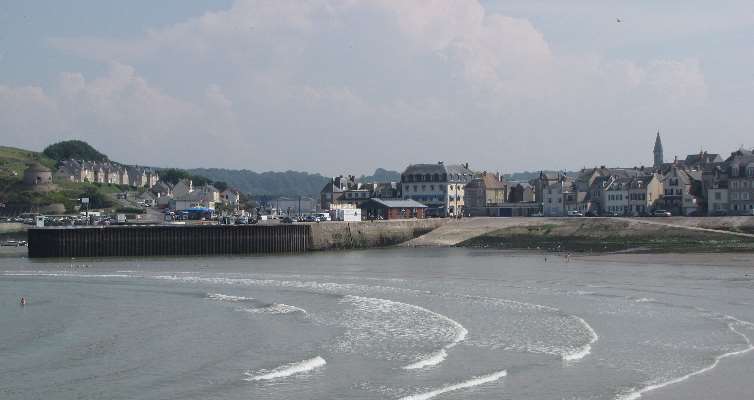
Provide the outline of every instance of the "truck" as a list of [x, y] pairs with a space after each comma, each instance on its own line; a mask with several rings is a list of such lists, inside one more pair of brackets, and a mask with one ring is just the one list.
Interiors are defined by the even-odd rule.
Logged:
[[336, 220], [339, 221], [354, 222], [361, 221], [361, 209], [336, 209]]

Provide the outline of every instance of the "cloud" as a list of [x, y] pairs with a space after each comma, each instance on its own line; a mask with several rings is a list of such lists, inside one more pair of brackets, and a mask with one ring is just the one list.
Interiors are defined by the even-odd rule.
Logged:
[[0, 115], [0, 129], [10, 134], [7, 140], [12, 144], [40, 149], [52, 141], [79, 137], [105, 150], [113, 159], [152, 165], [161, 165], [167, 154], [174, 153], [174, 149], [205, 145], [208, 141], [224, 149], [222, 139], [228, 135], [238, 135], [231, 106], [218, 86], [209, 86], [201, 103], [193, 103], [167, 95], [137, 74], [133, 67], [113, 62], [104, 76], [88, 81], [79, 73], [63, 73], [55, 90], [48, 92], [39, 87], [12, 88], [0, 86], [0, 105], [8, 105]]
[[[487, 11], [478, 1], [438, 0], [396, 2], [391, 0], [273, 1], [239, 0], [226, 10], [210, 12], [177, 24], [149, 29], [141, 37], [122, 39], [95, 37], [49, 39], [50, 46], [111, 67], [106, 75], [89, 80], [76, 73], [64, 74], [57, 89], [0, 87], [0, 101], [13, 102], [18, 112], [0, 119], [0, 126], [21, 141], [24, 132], [38, 128], [40, 138], [64, 134], [92, 139], [117, 158], [155, 164], [220, 166], [256, 169], [302, 169], [332, 173], [343, 171], [361, 173], [378, 166], [401, 168], [409, 162], [447, 160], [451, 162], [468, 161], [480, 168], [510, 170], [578, 166], [612, 161], [638, 163], [636, 155], [650, 157], [652, 130], [698, 111], [709, 103], [709, 88], [698, 59], [617, 60], [591, 53], [559, 54], [530, 20]], [[621, 138], [622, 148], [584, 146], [588, 143], [610, 142], [609, 134]], [[187, 141], [206, 144], [189, 152], [171, 151]], [[56, 121], [39, 128], [33, 120]]]

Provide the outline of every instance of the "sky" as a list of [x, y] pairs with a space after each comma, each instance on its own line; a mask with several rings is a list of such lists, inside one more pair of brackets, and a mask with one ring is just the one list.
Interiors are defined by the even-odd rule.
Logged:
[[319, 172], [326, 175], [371, 173], [377, 166], [402, 171], [408, 164], [426, 162], [469, 163], [472, 169], [507, 172], [529, 170], [651, 165], [656, 131], [662, 134], [666, 161], [704, 150], [726, 155], [742, 146], [754, 147], [754, 1], [666, 0], [483, 1], [471, 0], [178, 0], [111, 2], [84, 0], [66, 2], [0, 0], [0, 144], [39, 150], [56, 140], [83, 139], [115, 160], [141, 165]]

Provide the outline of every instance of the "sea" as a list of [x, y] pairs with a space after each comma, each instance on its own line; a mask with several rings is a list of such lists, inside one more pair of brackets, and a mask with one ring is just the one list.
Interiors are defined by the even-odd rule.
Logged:
[[0, 258], [0, 399], [393, 399], [397, 400], [460, 399], [738, 399], [754, 392], [754, 266], [667, 264], [627, 259], [611, 262], [581, 257], [456, 248], [402, 248], [276, 256], [31, 260], [20, 256]]

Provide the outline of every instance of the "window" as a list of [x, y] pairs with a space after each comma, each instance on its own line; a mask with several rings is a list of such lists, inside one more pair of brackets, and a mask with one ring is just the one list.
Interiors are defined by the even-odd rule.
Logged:
[[430, 190], [433, 191], [435, 190], [435, 186], [434, 185], [430, 185]]
[[714, 195], [715, 200], [721, 200], [721, 193], [719, 192], [715, 192]]

